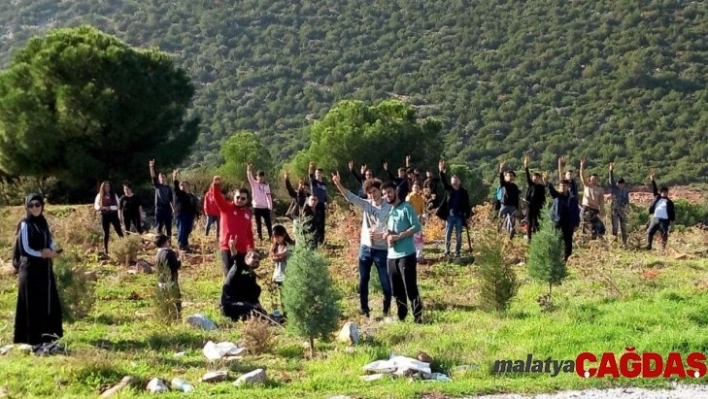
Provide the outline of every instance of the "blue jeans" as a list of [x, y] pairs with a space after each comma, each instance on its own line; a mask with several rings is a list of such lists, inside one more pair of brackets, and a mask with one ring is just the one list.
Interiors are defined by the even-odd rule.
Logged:
[[207, 216], [206, 224], [206, 228], [205, 235], [209, 236], [209, 232], [212, 225], [213, 224], [215, 225], [216, 235], [217, 239], [219, 236], [219, 225], [220, 221], [219, 220], [219, 216]]
[[387, 270], [387, 250], [379, 249], [373, 249], [367, 246], [361, 245], [359, 253], [359, 278], [360, 304], [362, 313], [368, 315], [370, 311], [368, 304], [368, 297], [369, 283], [371, 271], [371, 267], [375, 264], [384, 295], [383, 310], [385, 316], [389, 314], [392, 297], [392, 289]]
[[463, 221], [460, 216], [455, 216], [449, 215], [446, 222], [445, 243], [445, 254], [450, 254], [451, 238], [453, 229], [455, 230], [456, 242], [455, 252], [456, 256], [460, 256], [462, 243], [462, 233]]
[[178, 239], [179, 249], [184, 250], [188, 249], [188, 238], [192, 231], [195, 219], [194, 215], [184, 214], [178, 214], [176, 218], [176, 223]]

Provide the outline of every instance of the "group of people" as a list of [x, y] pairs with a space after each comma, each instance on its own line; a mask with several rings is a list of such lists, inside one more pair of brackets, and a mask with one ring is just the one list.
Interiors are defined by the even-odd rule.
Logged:
[[[411, 167], [407, 156], [406, 167], [398, 168], [398, 176], [391, 175], [386, 162], [382, 166], [387, 175], [379, 180], [365, 164], [357, 172], [354, 162], [349, 162], [349, 169], [359, 184], [353, 192], [343, 186], [339, 172], [332, 174], [331, 181], [344, 198], [363, 213], [358, 261], [361, 315], [370, 316], [368, 288], [372, 266], [376, 267], [383, 291], [383, 317], [389, 317], [392, 298], [396, 299], [398, 320], [404, 320], [411, 309], [415, 323], [421, 323], [423, 306], [417, 283], [417, 265], [423, 256], [422, 226], [433, 215], [445, 221], [445, 254], [450, 257], [453, 231], [456, 241], [454, 256], [460, 257], [463, 227], [468, 226], [471, 215], [470, 197], [458, 175], [448, 176], [446, 161], [439, 161], [437, 177], [428, 171], [424, 180], [419, 170]], [[203, 208], [207, 219], [206, 235], [215, 224], [224, 276], [221, 299], [222, 314], [235, 320], [247, 318], [254, 313], [267, 314], [260, 303], [261, 290], [254, 272], [261, 260], [255, 244], [252, 219], [256, 218], [256, 227], [261, 241], [263, 224], [271, 241], [269, 256], [276, 266], [272, 280], [279, 286], [285, 281], [287, 260], [294, 242], [283, 225], [272, 225], [273, 202], [271, 189], [262, 170], [254, 174], [249, 163], [247, 173], [250, 188], [236, 188], [231, 201], [223, 196], [220, 176], [215, 176], [204, 198]], [[558, 160], [558, 186], [553, 186], [546, 173], [529, 173], [529, 157], [523, 160], [527, 186], [524, 196], [515, 182], [516, 174], [502, 162], [499, 167], [499, 187], [495, 201], [500, 227], [514, 237], [517, 219], [522, 219], [529, 241], [537, 230], [549, 195], [552, 201], [549, 214], [565, 243], [565, 260], [572, 255], [573, 233], [582, 225], [596, 237], [604, 235], [605, 229], [601, 219], [605, 211], [604, 191], [597, 175], [586, 176], [584, 160], [580, 162], [579, 178], [583, 188], [581, 196], [573, 170], [564, 171], [564, 158]], [[12, 261], [20, 276], [14, 342], [32, 344], [41, 351], [63, 336], [61, 309], [51, 262], [63, 253], [56, 246], [44, 214], [44, 200], [40, 194], [30, 194], [25, 201], [27, 215], [18, 225]], [[182, 253], [189, 251], [189, 237], [200, 206], [187, 181], [179, 181], [179, 171], [173, 171], [173, 187], [168, 186], [166, 174], [155, 174], [154, 160], [149, 165], [155, 191], [156, 259], [160, 286], [176, 292], [175, 304], [178, 316], [181, 308], [178, 279]], [[296, 189], [291, 183], [289, 174], [285, 173], [285, 185], [292, 201], [286, 215], [298, 223], [306, 234], [305, 245], [316, 247], [324, 243], [329, 188], [322, 171], [311, 161], [307, 179], [299, 179]], [[93, 205], [100, 214], [104, 233], [104, 251], [108, 250], [110, 225], [122, 236], [121, 224], [128, 231], [143, 232], [142, 207], [129, 182], [123, 183], [124, 195], [118, 198], [109, 182], [103, 182]], [[657, 231], [660, 235], [664, 247], [675, 218], [674, 205], [665, 186], [659, 190], [653, 173], [650, 177], [655, 198], [649, 209], [652, 218], [647, 233], [649, 250]], [[625, 180], [615, 178], [615, 163], [609, 164], [609, 186], [611, 193], [612, 233], [626, 243], [629, 193]], [[176, 222], [179, 251], [174, 251], [170, 244], [172, 221]], [[444, 197], [440, 197], [439, 186], [444, 190]]]

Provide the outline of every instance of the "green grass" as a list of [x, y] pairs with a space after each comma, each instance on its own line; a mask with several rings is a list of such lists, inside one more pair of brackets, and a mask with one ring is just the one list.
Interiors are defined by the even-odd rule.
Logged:
[[[543, 312], [535, 301], [548, 289], [527, 279], [524, 266], [516, 267], [522, 286], [510, 309], [504, 317], [476, 310], [474, 268], [443, 263], [418, 269], [427, 325], [407, 323], [373, 325], [373, 339], [359, 345], [353, 353], [346, 353], [342, 344], [317, 342], [318, 358], [308, 361], [301, 339], [279, 330], [277, 344], [272, 354], [247, 355], [242, 362], [208, 362], [201, 351], [206, 341], [239, 341], [241, 325], [225, 320], [217, 310], [223, 272], [208, 248], [206, 262], [185, 266], [179, 279], [185, 304], [184, 314], [205, 313], [220, 325], [219, 331], [203, 332], [183, 324], [165, 326], [153, 321], [151, 296], [156, 275], [129, 275], [122, 266], [100, 265], [87, 256], [87, 266], [99, 274], [96, 305], [89, 317], [65, 326], [65, 342], [72, 352], [70, 356], [39, 358], [12, 352], [0, 359], [0, 388], [5, 388], [14, 397], [94, 397], [126, 375], [138, 377], [139, 384], [115, 397], [145, 397], [144, 387], [151, 378], [182, 378], [196, 386], [195, 397], [222, 395], [234, 398], [325, 398], [335, 395], [348, 395], [354, 398], [411, 398], [439, 392], [451, 397], [497, 392], [531, 393], [557, 390], [624, 385], [659, 387], [668, 383], [663, 380], [581, 379], [574, 374], [493, 376], [490, 369], [494, 359], [524, 359], [529, 352], [538, 358], [573, 359], [579, 352], [613, 352], [620, 355], [627, 346], [658, 353], [708, 351], [708, 294], [707, 261], [690, 255], [705, 249], [707, 234], [693, 230], [671, 238], [673, 252], [690, 254], [680, 261], [670, 254], [580, 248], [564, 284], [552, 290], [556, 311]], [[452, 383], [399, 380], [360, 381], [364, 364], [387, 357], [392, 353], [414, 357], [422, 349], [434, 358], [433, 370], [448, 373], [454, 366], [477, 364], [480, 370], [451, 375]], [[345, 320], [361, 321], [357, 315], [356, 273], [350, 247], [336, 251], [331, 270], [344, 295]], [[0, 345], [11, 343], [16, 296], [15, 276], [0, 276]], [[236, 377], [257, 368], [265, 368], [270, 381], [264, 386], [239, 388], [231, 386]], [[204, 373], [229, 368], [229, 381], [213, 384], [198, 382]], [[8, 234], [17, 214], [4, 212], [2, 244], [8, 250]], [[269, 262], [263, 263], [263, 303], [271, 301], [265, 284], [272, 270]], [[372, 286], [371, 301], [374, 313], [380, 312], [380, 290]], [[353, 235], [342, 226], [331, 228], [328, 234]], [[200, 247], [211, 248], [212, 242], [197, 237]], [[431, 246], [426, 250], [431, 257], [439, 256], [439, 250]], [[179, 397], [181, 393], [168, 393], [160, 397]], [[63, 227], [61, 219], [51, 223]], [[74, 220], [72, 226], [80, 226], [81, 221]]]

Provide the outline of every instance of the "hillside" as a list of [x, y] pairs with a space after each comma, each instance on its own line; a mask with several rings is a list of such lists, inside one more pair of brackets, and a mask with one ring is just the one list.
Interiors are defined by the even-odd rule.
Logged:
[[573, 154], [572, 161], [586, 156], [591, 167], [615, 158], [622, 160], [624, 175], [638, 182], [650, 167], [658, 171], [663, 181], [684, 182], [706, 181], [708, 149], [708, 90], [705, 85], [708, 74], [708, 9], [704, 1], [529, 1], [455, 0], [363, 1], [311, 0], [234, 1], [82, 0], [17, 0], [0, 4], [0, 65], [8, 64], [12, 51], [32, 36], [52, 27], [90, 23], [137, 46], [156, 46], [172, 54], [191, 74], [199, 87], [193, 110], [204, 118], [203, 133], [189, 162], [217, 164], [219, 140], [241, 129], [260, 131], [276, 160], [283, 160], [308, 144], [305, 127], [310, 119], [322, 116], [335, 101], [346, 98], [373, 100], [391, 97], [406, 98], [420, 107], [420, 115], [441, 117], [448, 133], [447, 157], [491, 169], [498, 158], [519, 159], [528, 151], [550, 168], [556, 154]]

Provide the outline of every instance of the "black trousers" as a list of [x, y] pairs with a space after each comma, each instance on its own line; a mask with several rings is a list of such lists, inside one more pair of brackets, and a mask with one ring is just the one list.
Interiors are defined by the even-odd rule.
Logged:
[[123, 216], [124, 221], [125, 231], [128, 232], [132, 231], [132, 228], [135, 227], [135, 231], [140, 234], [142, 234], [142, 229], [141, 216], [138, 214], [133, 215], [124, 213]]
[[[111, 211], [113, 212], [101, 213], [101, 221], [103, 232], [104, 251], [107, 253], [108, 251], [108, 244], [110, 237], [110, 227], [112, 224], [118, 236], [122, 238], [123, 234], [120, 222], [117, 211]], [[120, 261], [125, 261], [121, 259]]]
[[574, 227], [570, 225], [562, 224], [557, 224], [556, 227], [561, 232], [562, 238], [564, 245], [564, 253], [565, 255], [564, 258], [566, 262], [572, 254], [573, 247], [573, 243]]
[[156, 227], [157, 233], [161, 234], [164, 232], [171, 240], [172, 232], [172, 228], [173, 220], [172, 209], [166, 206], [156, 208], [155, 215]]
[[257, 231], [259, 239], [263, 241], [262, 230], [262, 223], [265, 223], [268, 234], [269, 239], [272, 238], [272, 229], [271, 212], [269, 209], [261, 208], [254, 208], [254, 216], [256, 220]]
[[227, 276], [231, 268], [236, 264], [241, 267], [245, 267], [245, 254], [237, 253], [234, 257], [229, 250], [221, 250], [221, 256], [222, 264], [224, 271], [224, 276]]
[[530, 240], [533, 234], [537, 232], [539, 228], [540, 214], [540, 207], [536, 207], [535, 205], [529, 205], [527, 217], [527, 231], [528, 239]]
[[665, 248], [667, 244], [669, 232], [670, 223], [670, 219], [661, 219], [653, 217], [650, 223], [650, 225], [647, 231], [648, 244], [648, 248], [652, 248], [653, 241], [654, 235], [658, 232], [660, 232], [661, 242], [662, 247]]
[[410, 301], [413, 311], [414, 319], [416, 323], [422, 323], [422, 312], [423, 308], [417, 284], [417, 275], [416, 271], [417, 265], [416, 253], [400, 258], [393, 259], [389, 258], [387, 262], [388, 275], [391, 282], [393, 295], [396, 300], [399, 320], [404, 320], [408, 313], [408, 309], [407, 302]]

